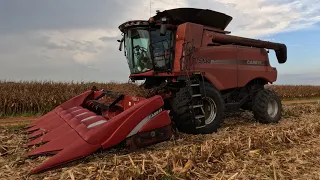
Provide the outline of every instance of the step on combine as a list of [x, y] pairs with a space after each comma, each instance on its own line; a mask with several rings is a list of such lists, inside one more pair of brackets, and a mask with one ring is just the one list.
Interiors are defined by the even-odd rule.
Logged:
[[229, 111], [247, 110], [252, 112], [256, 120], [261, 123], [277, 123], [282, 117], [282, 106], [278, 95], [272, 90], [265, 88], [266, 84], [275, 82], [277, 78], [277, 70], [270, 65], [268, 53], [270, 49], [274, 51], [279, 64], [285, 63], [287, 59], [287, 45], [230, 35], [225, 29], [233, 18], [225, 14], [210, 10], [189, 8], [179, 8], [159, 12], [147, 20], [128, 21], [118, 26], [123, 36], [119, 43], [119, 50], [123, 52], [130, 70], [130, 77], [132, 81], [144, 80], [142, 86], [150, 91], [147, 97], [134, 97], [94, 88], [67, 101], [29, 125], [26, 130], [30, 139], [26, 146], [42, 145], [29, 152], [26, 156], [36, 156], [50, 154], [55, 154], [34, 169], [31, 173], [36, 173], [89, 155], [99, 149], [107, 149], [124, 142], [132, 149], [140, 148], [171, 139], [173, 130], [191, 134], [203, 134], [217, 132], [224, 118], [224, 114]]

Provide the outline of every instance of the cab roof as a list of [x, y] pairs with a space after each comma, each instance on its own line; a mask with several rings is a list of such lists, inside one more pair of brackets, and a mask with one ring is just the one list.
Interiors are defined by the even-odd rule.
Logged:
[[175, 8], [177, 9], [164, 10], [166, 11], [159, 12], [153, 17], [156, 21], [161, 19], [162, 17], [166, 17], [170, 19], [170, 23], [175, 25], [179, 25], [188, 22], [199, 24], [210, 27], [216, 28], [221, 30], [225, 30], [225, 29], [233, 19], [231, 16], [215, 11], [210, 10], [208, 9], [186, 8]]

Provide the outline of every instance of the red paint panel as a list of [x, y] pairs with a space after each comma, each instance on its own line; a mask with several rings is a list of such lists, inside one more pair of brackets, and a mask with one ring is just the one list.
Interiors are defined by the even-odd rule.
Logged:
[[197, 48], [201, 47], [202, 37], [201, 39], [203, 32], [203, 27], [205, 26], [193, 23], [184, 23], [186, 24], [185, 39], [186, 42], [193, 42], [193, 46], [196, 48]]
[[123, 104], [124, 110], [125, 110], [133, 106], [146, 99], [146, 98], [141, 97], [129, 96], [124, 96]]
[[33, 138], [46, 133], [46, 131], [40, 129], [28, 135], [27, 138]]
[[72, 129], [71, 128], [67, 123], [65, 123], [63, 124], [57, 128], [40, 137], [37, 138], [30, 142], [24, 145], [26, 146], [30, 146], [38, 144], [43, 142], [47, 142], [64, 135], [65, 134]]
[[101, 95], [103, 93], [103, 89], [99, 91], [94, 91], [94, 98], [93, 96], [94, 99]]
[[183, 50], [184, 43], [191, 43], [192, 41], [192, 45], [196, 48], [198, 48], [201, 46], [202, 40], [202, 39], [198, 37], [202, 37], [203, 31], [203, 26], [198, 24], [190, 23], [186, 23], [179, 25], [176, 32], [176, 45], [175, 49], [174, 68], [174, 72], [180, 72], [180, 64], [181, 58], [183, 54], [181, 53], [185, 53]]
[[[25, 146], [31, 146], [41, 143], [45, 143], [45, 144], [33, 150], [27, 154], [27, 156], [38, 155], [56, 152], [59, 152], [32, 171], [33, 172], [38, 172], [88, 155], [101, 147], [106, 148], [113, 146], [124, 140], [131, 131], [147, 116], [164, 105], [164, 103], [161, 96], [155, 96], [149, 99], [126, 96], [122, 102], [123, 105], [131, 103], [131, 107], [127, 106], [127, 110], [122, 112], [111, 119], [107, 121], [105, 117], [97, 115], [79, 106], [81, 104], [70, 104], [69, 108], [65, 108], [62, 106], [56, 108], [56, 110], [46, 115], [32, 127], [28, 130], [35, 130], [40, 129], [29, 136], [32, 137], [38, 135], [43, 135], [26, 144]], [[145, 130], [162, 127], [171, 123], [167, 112], [163, 112], [157, 116], [143, 128]], [[98, 122], [98, 121], [103, 123], [89, 129], [88, 126]], [[80, 121], [89, 117], [94, 117], [82, 122]], [[82, 114], [82, 113], [87, 112], [89, 113]]]
[[[75, 129], [75, 131], [79, 134], [82, 139], [85, 135], [86, 134], [90, 131], [87, 127], [87, 126], [81, 123], [81, 124], [78, 125]], [[100, 144], [98, 143], [94, 143], [86, 141], [90, 144]]]
[[27, 126], [26, 125], [26, 129], [31, 128], [33, 126], [34, 126], [39, 123], [43, 122], [44, 120], [49, 118], [53, 116], [56, 116], [55, 110], [53, 110], [51, 111], [37, 119], [31, 123]]
[[39, 155], [45, 153], [49, 152], [58, 151], [63, 149], [69, 145], [78, 138], [79, 138], [79, 136], [76, 131], [75, 131], [72, 129], [70, 129], [64, 136], [56, 135], [60, 137], [55, 139], [54, 139], [51, 141], [27, 153], [27, 156]]
[[39, 129], [40, 128], [44, 130], [48, 130], [53, 128], [57, 126], [64, 121], [63, 120], [61, 117], [57, 116], [52, 116], [52, 117], [47, 119], [41, 123], [39, 123], [32, 127], [26, 130], [26, 132], [31, 132]]
[[[277, 71], [269, 65], [268, 66], [250, 65], [245, 65], [239, 64], [238, 67], [238, 86], [241, 87], [245, 86], [246, 84], [252, 80], [257, 78], [261, 78], [270, 81], [268, 82], [272, 82], [276, 81], [277, 75]], [[246, 47], [238, 47], [239, 50], [238, 55], [238, 59], [247, 60], [258, 60], [264, 62], [269, 62], [268, 54], [267, 53], [265, 49], [254, 48]]]
[[178, 26], [176, 33], [176, 42], [175, 49], [174, 66], [174, 72], [180, 72], [180, 60], [182, 55], [183, 49], [183, 44], [185, 41], [186, 24], [182, 24]]
[[[233, 88], [237, 88], [237, 68], [238, 68], [236, 63], [204, 63], [198, 65], [200, 71], [205, 72], [205, 76], [217, 89], [222, 90]], [[211, 46], [213, 47], [208, 47], [200, 48], [197, 53], [197, 57], [200, 57], [194, 61], [197, 61], [204, 58], [210, 60], [219, 60], [228, 62], [231, 60], [236, 60], [238, 59], [237, 54], [238, 49], [233, 46], [215, 46], [217, 47]], [[197, 63], [199, 62], [194, 62]]]
[[111, 135], [123, 122], [126, 119], [133, 113], [136, 108], [135, 106], [123, 112], [111, 119], [106, 123], [105, 123], [101, 125], [97, 127], [99, 128], [90, 129], [87, 133], [83, 134], [82, 135], [83, 139], [84, 139], [91, 144], [100, 144], [111, 136]]
[[71, 132], [60, 138], [55, 139], [47, 143], [48, 145], [44, 145], [40, 152], [38, 149], [37, 153], [49, 152], [52, 151], [61, 150], [60, 152], [44, 162], [34, 169], [33, 168], [32, 173], [36, 173], [41, 171], [45, 169], [51, 168], [74, 160], [87, 156], [95, 151], [100, 148], [100, 145], [91, 145], [86, 142], [73, 130]]
[[169, 115], [168, 112], [169, 111], [164, 111], [162, 112], [158, 115], [152, 119], [139, 130], [139, 132], [144, 132], [149, 131], [163, 127], [167, 126], [171, 124], [171, 120]]
[[45, 125], [51, 122], [53, 119], [61, 117], [58, 115], [53, 111], [49, 113], [44, 116], [39, 118], [39, 120], [31, 124], [33, 125], [29, 128], [24, 131], [26, 132], [30, 132], [38, 129], [40, 126]]
[[63, 109], [67, 109], [72, 108], [72, 107], [81, 105], [85, 99], [92, 91], [87, 91], [79, 95], [74, 97], [60, 105]]
[[[115, 131], [111, 131], [112, 135], [108, 137], [107, 139], [105, 135], [103, 139], [100, 140], [104, 140], [102, 143], [102, 147], [105, 148], [111, 147], [119, 143], [126, 138], [126, 137], [139, 123], [141, 121], [146, 117], [156, 110], [163, 106], [164, 103], [161, 97], [162, 96], [155, 96], [151, 98], [146, 100], [145, 100], [143, 104], [138, 104], [136, 108], [134, 109], [135, 106], [127, 110], [135, 109], [133, 111], [130, 116], [125, 119], [123, 119], [123, 122], [119, 126], [111, 128]], [[110, 123], [106, 123], [106, 128], [109, 124]], [[102, 130], [101, 128], [100, 131]]]
[[[72, 128], [76, 128], [78, 125], [82, 123], [86, 125], [91, 123], [95, 120], [100, 119], [98, 120], [102, 119], [106, 119], [105, 118], [101, 116], [97, 116], [96, 114], [91, 114], [93, 115], [88, 115], [80, 119], [81, 118], [76, 118], [76, 117], [71, 119], [69, 123], [69, 124]], [[80, 122], [86, 118], [91, 117], [92, 116], [96, 116], [93, 118], [82, 122]]]

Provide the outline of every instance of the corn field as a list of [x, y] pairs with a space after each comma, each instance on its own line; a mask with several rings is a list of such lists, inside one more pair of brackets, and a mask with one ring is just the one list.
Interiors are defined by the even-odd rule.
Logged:
[[[135, 84], [127, 83], [120, 84], [118, 83], [96, 83], [92, 82], [86, 83], [61, 83], [48, 81], [46, 82], [34, 82], [30, 81], [12, 82], [0, 81], [0, 117], [27, 114], [33, 115], [46, 113], [67, 100], [79, 94], [92, 88], [93, 85], [100, 89], [104, 89], [126, 94], [131, 95], [143, 96], [145, 92]], [[305, 98], [320, 97], [320, 86], [269, 86], [266, 88], [272, 88], [277, 92], [282, 99], [295, 98]]]
[[276, 91], [282, 99], [286, 99], [303, 98], [309, 98], [320, 97], [320, 86], [302, 85], [274, 85], [270, 86], [267, 86], [267, 88], [270, 88]]
[[8, 82], [2, 81], [0, 84], [0, 117], [6, 116], [10, 116], [22, 114], [26, 114], [30, 115], [47, 113], [55, 107], [59, 105], [69, 99], [84, 92], [85, 91], [90, 90], [94, 85], [100, 89], [104, 89], [114, 91], [121, 93], [132, 95], [136, 95], [141, 96], [143, 92], [137, 85], [133, 84], [126, 83], [122, 84], [114, 83], [104, 83], [106, 84], [92, 82], [88, 83], [69, 83], [45, 82]]

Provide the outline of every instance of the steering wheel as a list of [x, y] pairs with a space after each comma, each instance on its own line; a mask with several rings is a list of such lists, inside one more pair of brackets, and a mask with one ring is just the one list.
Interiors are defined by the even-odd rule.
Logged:
[[147, 68], [149, 66], [150, 60], [149, 56], [148, 55], [148, 50], [145, 48], [138, 45], [137, 45], [135, 46], [134, 47], [134, 55], [137, 59], [137, 63], [136, 65], [137, 71], [142, 71], [142, 70]]
[[134, 51], [135, 49], [134, 54], [135, 55], [138, 57], [143, 53], [147, 53], [148, 50], [145, 48], [138, 45], [137, 45], [135, 46], [134, 47]]

